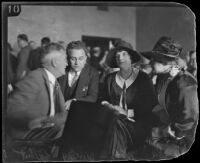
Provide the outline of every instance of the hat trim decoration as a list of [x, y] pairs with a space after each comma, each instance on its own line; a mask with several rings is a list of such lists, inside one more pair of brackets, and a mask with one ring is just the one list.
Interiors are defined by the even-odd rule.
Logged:
[[167, 54], [157, 51], [151, 51], [151, 53], [156, 53], [157, 54], [158, 53], [165, 56], [173, 58], [175, 58], [179, 57], [179, 53], [176, 55], [171, 55]]

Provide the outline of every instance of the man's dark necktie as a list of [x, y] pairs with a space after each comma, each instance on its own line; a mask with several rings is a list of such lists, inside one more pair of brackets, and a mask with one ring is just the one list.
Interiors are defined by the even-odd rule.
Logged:
[[124, 110], [127, 110], [126, 105], [126, 83], [124, 82], [122, 93], [122, 106]]
[[54, 94], [53, 92], [54, 98], [54, 103], [55, 109], [55, 113], [59, 112], [59, 106], [60, 108], [59, 100], [60, 102], [59, 97], [59, 91], [60, 87], [58, 81], [56, 80], [54, 88]]

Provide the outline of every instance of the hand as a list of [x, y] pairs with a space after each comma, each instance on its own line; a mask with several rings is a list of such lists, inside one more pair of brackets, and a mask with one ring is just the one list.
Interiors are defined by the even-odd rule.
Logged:
[[66, 101], [64, 105], [65, 109], [68, 111], [70, 108], [71, 102], [74, 101], [78, 101], [75, 99], [71, 99], [67, 101]]
[[102, 101], [101, 104], [107, 107], [112, 110], [117, 110], [114, 105], [111, 104], [107, 101]]
[[111, 109], [114, 109], [112, 104], [111, 104], [107, 101], [102, 101], [101, 104]]
[[125, 110], [121, 107], [117, 105], [115, 105], [113, 106], [115, 110], [117, 110], [119, 113], [127, 116], [127, 111]]
[[44, 122], [46, 119], [46, 117], [42, 117], [35, 119], [31, 121], [30, 121], [28, 125], [30, 129], [39, 128], [41, 128], [43, 126]]
[[11, 84], [8, 84], [8, 86], [7, 90], [8, 94], [13, 91], [13, 88]]

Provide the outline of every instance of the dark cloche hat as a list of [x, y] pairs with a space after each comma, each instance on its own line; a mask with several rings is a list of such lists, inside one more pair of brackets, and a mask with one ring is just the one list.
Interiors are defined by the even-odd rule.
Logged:
[[164, 36], [160, 38], [155, 45], [152, 51], [145, 52], [141, 52], [142, 55], [148, 59], [159, 61], [163, 62], [170, 61], [174, 60], [178, 58], [182, 50], [182, 46], [177, 42], [171, 38], [169, 37]]

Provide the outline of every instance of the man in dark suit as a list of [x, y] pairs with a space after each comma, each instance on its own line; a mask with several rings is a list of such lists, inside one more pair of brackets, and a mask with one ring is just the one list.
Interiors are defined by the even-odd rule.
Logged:
[[27, 62], [29, 57], [30, 51], [33, 49], [29, 46], [28, 42], [28, 38], [26, 34], [19, 34], [17, 38], [18, 45], [21, 49], [18, 55], [18, 62], [17, 66], [16, 79], [18, 81], [21, 79], [28, 73], [29, 69], [27, 65]]
[[63, 93], [66, 103], [66, 107], [70, 108], [69, 107], [72, 101], [74, 100], [92, 102], [96, 102], [98, 96], [99, 76], [98, 71], [87, 63], [87, 49], [84, 43], [80, 41], [73, 41], [68, 44], [67, 48], [67, 52], [68, 62], [69, 65], [66, 70], [66, 74], [60, 78], [59, 77], [59, 82], [61, 86], [61, 89]]
[[[12, 146], [12, 143], [17, 139], [23, 140], [27, 138], [27, 134], [36, 129], [44, 129], [52, 126], [52, 135], [45, 135], [48, 137], [43, 137], [44, 139], [47, 138], [51, 139], [56, 138], [60, 136], [66, 119], [67, 113], [64, 106], [64, 99], [61, 91], [58, 85], [56, 92], [55, 89], [54, 91], [57, 82], [56, 78], [57, 78], [65, 74], [65, 68], [67, 64], [66, 60], [66, 56], [63, 47], [55, 43], [51, 43], [45, 48], [44, 53], [42, 59], [42, 63], [43, 67], [35, 70], [31, 72], [25, 77], [16, 84], [12, 93], [9, 95], [7, 103], [7, 120], [8, 130], [7, 134], [9, 138], [11, 144], [7, 144]], [[40, 139], [40, 136], [36, 137]]]

